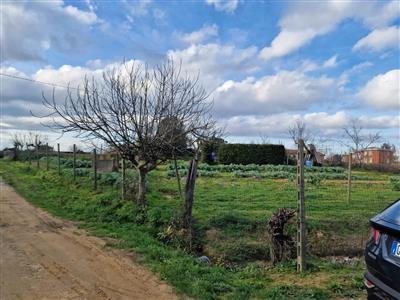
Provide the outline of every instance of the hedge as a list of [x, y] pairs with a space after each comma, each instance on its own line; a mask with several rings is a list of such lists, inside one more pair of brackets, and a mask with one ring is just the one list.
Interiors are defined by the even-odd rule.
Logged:
[[285, 149], [283, 145], [263, 144], [221, 144], [219, 147], [217, 157], [219, 163], [224, 164], [257, 164], [261, 165], [266, 164], [275, 164], [273, 165], [283, 164], [285, 161]]

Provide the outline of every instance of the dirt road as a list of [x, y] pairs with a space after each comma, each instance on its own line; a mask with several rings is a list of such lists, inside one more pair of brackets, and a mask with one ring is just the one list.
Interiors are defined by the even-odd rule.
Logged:
[[84, 232], [76, 229], [71, 223], [54, 218], [43, 211], [34, 207], [27, 202], [0, 179], [0, 300], [17, 299], [152, 299], [177, 299], [171, 288], [142, 266], [134, 262], [134, 258], [123, 251], [115, 250], [108, 250], [104, 248], [105, 242], [97, 238], [86, 236]]

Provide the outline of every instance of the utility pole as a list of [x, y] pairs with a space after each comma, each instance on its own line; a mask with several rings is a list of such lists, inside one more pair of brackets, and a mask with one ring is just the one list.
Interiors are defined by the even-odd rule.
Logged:
[[304, 174], [304, 142], [301, 138], [298, 140], [297, 175], [298, 197], [298, 211], [297, 246], [297, 271], [301, 272], [305, 270], [306, 266], [305, 258], [306, 250], [306, 234], [305, 211]]

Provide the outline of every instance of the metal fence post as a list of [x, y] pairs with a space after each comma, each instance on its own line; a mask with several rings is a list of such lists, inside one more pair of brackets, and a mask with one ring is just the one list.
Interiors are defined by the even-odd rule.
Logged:
[[306, 266], [305, 258], [306, 246], [306, 236], [305, 209], [304, 176], [304, 142], [301, 138], [298, 141], [297, 173], [298, 199], [298, 209], [297, 248], [297, 271], [301, 271], [305, 270]]
[[352, 154], [350, 150], [349, 154], [349, 158], [348, 173], [348, 188], [347, 201], [349, 205], [351, 200], [352, 180]]
[[58, 174], [61, 175], [61, 166], [60, 151], [60, 145], [58, 142], [57, 144], [58, 160]]
[[49, 171], [49, 152], [48, 154], [49, 150], [48, 147], [48, 143], [46, 143], [46, 170]]
[[94, 186], [94, 190], [97, 190], [97, 156], [96, 149], [93, 149], [93, 164], [94, 180], [93, 182]]
[[76, 179], [76, 146], [77, 145], [73, 144], [73, 179], [74, 183]]

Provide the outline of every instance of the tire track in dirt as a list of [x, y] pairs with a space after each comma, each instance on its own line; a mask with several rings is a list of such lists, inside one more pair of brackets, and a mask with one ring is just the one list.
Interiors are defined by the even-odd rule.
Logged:
[[87, 236], [84, 231], [78, 229], [70, 222], [60, 220], [29, 204], [10, 187], [0, 180], [0, 299], [109, 299], [179, 299], [170, 287], [147, 269], [137, 263], [132, 255], [120, 250], [105, 250], [105, 241], [98, 238]]

